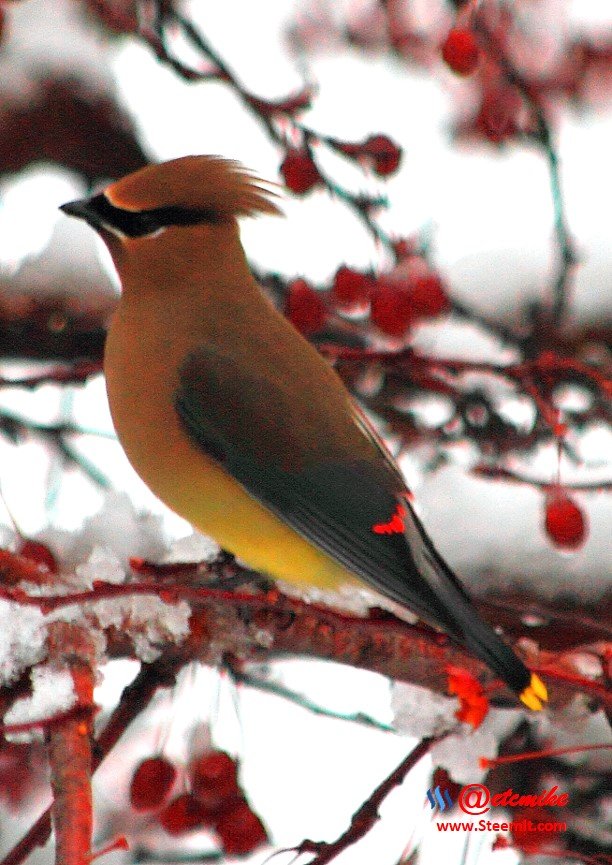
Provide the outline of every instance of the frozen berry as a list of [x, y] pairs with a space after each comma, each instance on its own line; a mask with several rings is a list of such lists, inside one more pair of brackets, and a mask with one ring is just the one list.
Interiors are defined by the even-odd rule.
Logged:
[[58, 573], [58, 566], [57, 561], [50, 549], [46, 545], [29, 539], [25, 539], [20, 546], [18, 550], [18, 554], [30, 560], [42, 565], [46, 566], [50, 573]]
[[18, 742], [11, 742], [3, 738], [0, 742], [0, 802], [11, 811], [19, 810], [26, 803], [43, 789], [46, 782], [46, 760], [44, 756], [42, 743]]
[[224, 852], [230, 855], [244, 855], [251, 852], [268, 841], [267, 832], [260, 819], [251, 809], [246, 801], [241, 800], [218, 820], [216, 827]]
[[434, 317], [450, 309], [450, 303], [441, 279], [435, 274], [428, 274], [415, 277], [410, 283], [410, 295], [415, 316]]
[[166, 832], [171, 835], [177, 835], [192, 830], [205, 827], [214, 826], [216, 821], [216, 813], [208, 808], [190, 793], [183, 793], [172, 800], [168, 805], [159, 815], [159, 822]]
[[458, 74], [467, 76], [474, 72], [479, 62], [479, 48], [473, 33], [469, 30], [460, 28], [452, 28], [448, 34], [442, 46], [442, 57], [451, 70]]
[[398, 145], [394, 143], [391, 139], [384, 135], [378, 135], [370, 136], [363, 146], [363, 153], [372, 160], [374, 172], [380, 176], [386, 176], [396, 172], [400, 164], [402, 152]]
[[371, 276], [351, 269], [343, 265], [336, 273], [334, 280], [332, 291], [332, 298], [337, 306], [345, 308], [361, 307], [368, 303], [374, 282]]
[[485, 91], [475, 123], [477, 128], [486, 138], [495, 143], [499, 143], [516, 134], [519, 128], [519, 115], [521, 108], [521, 98], [514, 88], [506, 87], [501, 87]]
[[322, 178], [316, 166], [309, 153], [304, 150], [290, 150], [285, 157], [281, 165], [280, 170], [286, 185], [290, 190], [296, 194], [301, 195], [306, 193], [320, 182]]
[[371, 321], [384, 333], [393, 337], [404, 337], [410, 325], [415, 319], [414, 311], [409, 291], [403, 285], [379, 281], [373, 289], [371, 303]]
[[323, 328], [326, 320], [326, 307], [322, 298], [305, 280], [299, 279], [289, 284], [286, 306], [286, 315], [298, 331], [306, 335], [315, 333]]
[[236, 798], [240, 793], [238, 785], [236, 762], [227, 753], [217, 750], [211, 750], [206, 752], [193, 762], [190, 768], [190, 775], [192, 795], [209, 808], [218, 808], [229, 799]]
[[174, 784], [177, 774], [175, 766], [164, 757], [152, 757], [144, 760], [138, 765], [133, 775], [130, 787], [130, 801], [133, 808], [138, 811], [154, 810], [164, 804]]
[[566, 494], [562, 492], [557, 492], [548, 497], [545, 504], [545, 526], [546, 532], [553, 544], [561, 549], [574, 550], [582, 546], [587, 536], [587, 525], [586, 516], [577, 504]]

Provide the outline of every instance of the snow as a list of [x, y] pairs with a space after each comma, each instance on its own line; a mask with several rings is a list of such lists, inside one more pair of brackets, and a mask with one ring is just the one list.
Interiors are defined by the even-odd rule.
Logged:
[[101, 581], [115, 584], [119, 584], [125, 581], [125, 569], [113, 551], [103, 547], [95, 546], [86, 562], [76, 567], [76, 574], [80, 579], [83, 588], [92, 589], [94, 581]]
[[[539, 156], [512, 145], [496, 157], [484, 148], [451, 152], [444, 134], [451, 114], [451, 98], [427, 75], [394, 76], [387, 60], [373, 62], [330, 52], [314, 61], [313, 76], [321, 80], [321, 97], [310, 120], [315, 128], [359, 138], [366, 118], [407, 145], [401, 174], [388, 185], [394, 216], [380, 220], [392, 230], [411, 231], [436, 218], [434, 256], [445, 272], [455, 296], [496, 317], [516, 308], [517, 299], [539, 297], [549, 272], [551, 213], [545, 166]], [[243, 159], [266, 177], [274, 177], [279, 155], [222, 84], [186, 86], [132, 39], [116, 40], [117, 49], [107, 50], [95, 27], [81, 24], [79, 6], [67, 0], [54, 4], [52, 27], [45, 0], [31, 0], [10, 6], [9, 41], [3, 44], [3, 86], [27, 99], [35, 65], [60, 65], [110, 89], [109, 56], [116, 56], [112, 72], [152, 154], [164, 159], [186, 152], [217, 152]], [[585, 598], [597, 597], [609, 583], [609, 521], [603, 496], [580, 496], [588, 506], [591, 529], [587, 546], [570, 557], [551, 548], [541, 529], [542, 495], [532, 488], [473, 479], [465, 473], [473, 459], [463, 445], [466, 464], [427, 475], [413, 470], [418, 506], [437, 545], [475, 590], [502, 589], [501, 575], [510, 572], [549, 598], [569, 589]], [[385, 748], [398, 750], [389, 764], [398, 761], [409, 746], [405, 740], [325, 719], [302, 725], [302, 709], [252, 693], [242, 696], [247, 773], [276, 817], [279, 839], [290, 844], [305, 835], [332, 837], [344, 828], [351, 807], [340, 815], [341, 825], [317, 825], [317, 820], [333, 820], [352, 796], [359, 805], [382, 777]], [[566, 121], [561, 130], [561, 157], [570, 224], [581, 255], [572, 293], [582, 318], [599, 319], [609, 307], [609, 240], [605, 232], [608, 197], [604, 183], [609, 160], [609, 118]], [[33, 284], [43, 269], [64, 291], [100, 289], [103, 275], [93, 234], [76, 220], [59, 220], [55, 204], [79, 194], [68, 190], [72, 179], [41, 171], [35, 176], [38, 214], [19, 241], [10, 226], [23, 223], [31, 182], [6, 200], [2, 230], [5, 266], [21, 268], [18, 285]], [[66, 571], [75, 568], [84, 588], [97, 579], [121, 584], [130, 555], [167, 561], [213, 558], [215, 543], [195, 533], [173, 541], [166, 537], [168, 518], [137, 512], [125, 497], [106, 496], [102, 510], [70, 537], [52, 528], [45, 533]], [[380, 254], [352, 215], [322, 192], [305, 202], [287, 202], [288, 221], [251, 221], [242, 231], [252, 259], [283, 272], [324, 279], [336, 270], [339, 255], [360, 268], [380, 264]], [[494, 709], [477, 732], [455, 731], [455, 700], [399, 684], [394, 689], [395, 722], [405, 735], [453, 731], [432, 755], [457, 781], [474, 782], [482, 776], [477, 758], [496, 755], [499, 742], [523, 715]], [[168, 605], [152, 596], [96, 602], [85, 609], [100, 627], [128, 627], [141, 659], [156, 658], [160, 641], [181, 640], [187, 633], [189, 610], [186, 604]], [[0, 684], [14, 682], [26, 669], [44, 660], [45, 619], [36, 608], [0, 602]], [[549, 713], [532, 720], [558, 745], [606, 738], [603, 714], [591, 715], [583, 702], [567, 714]], [[473, 328], [455, 329], [453, 333], [424, 325], [416, 342], [427, 353], [470, 352], [485, 359], [499, 359], [500, 346]], [[48, 518], [33, 502], [34, 452], [16, 448], [26, 456], [11, 487], [4, 477], [19, 458], [7, 458], [2, 487], [13, 509], [20, 494], [24, 497], [22, 528]], [[217, 32], [222, 6], [201, 25], [216, 44], [230, 43], [242, 63], [253, 59], [254, 28], [235, 28], [236, 14], [225, 14], [229, 38]], [[336, 595], [305, 591], [302, 596], [362, 613], [381, 600], [352, 587]], [[586, 460], [609, 451], [609, 429], [591, 424], [575, 444]], [[534, 419], [531, 404], [509, 392], [503, 398], [509, 420], [519, 421], [527, 429]], [[354, 684], [347, 669], [334, 687], [362, 705], [370, 696], [369, 685]], [[67, 480], [63, 517], [77, 521], [86, 505]], [[398, 861], [386, 856], [387, 838], [368, 857], [355, 850], [352, 861]], [[603, 15], [600, 0], [580, 1], [573, 14]], [[288, 71], [261, 62], [257, 73], [285, 83]], [[406, 832], [406, 815], [419, 815], [416, 801], [396, 814], [399, 831]], [[321, 666], [310, 664], [313, 694], [325, 679]], [[554, 453], [540, 461], [541, 477], [553, 477]], [[299, 783], [296, 797], [287, 795], [287, 765]], [[490, 856], [478, 850], [479, 861], [508, 861], [509, 850]], [[61, 263], [66, 249], [79, 261], [73, 273]], [[409, 779], [420, 800], [429, 781], [421, 780]], [[60, 610], [53, 618], [83, 616], [83, 609]], [[38, 262], [27, 263], [50, 235], [50, 243]], [[424, 861], [453, 858], [446, 847]], [[116, 483], [129, 485], [127, 464]], [[346, 98], [349, 79], [356, 110]], [[113, 775], [107, 788], [115, 794], [117, 780]], [[44, 402], [37, 390], [38, 411]]]
[[212, 562], [220, 554], [220, 548], [218, 544], [209, 537], [198, 532], [192, 532], [192, 533], [172, 541], [169, 547], [164, 554], [161, 560], [165, 563], [186, 562]]
[[151, 662], [160, 656], [161, 648], [171, 640], [178, 644], [189, 634], [189, 621], [192, 610], [184, 600], [174, 604], [167, 604], [155, 595], [139, 595], [94, 601], [85, 608], [103, 630], [114, 626], [132, 641], [137, 655], [143, 662]]
[[497, 756], [500, 742], [507, 738], [525, 717], [525, 713], [519, 709], [499, 709], [491, 708], [480, 726], [475, 731], [468, 724], [460, 724], [454, 715], [458, 707], [458, 699], [445, 697], [418, 686], [399, 683], [393, 683], [392, 692], [393, 727], [402, 735], [420, 738], [448, 734], [431, 749], [431, 758], [434, 766], [445, 768], [453, 780], [462, 784], [481, 782], [489, 770], [480, 768], [479, 761], [481, 757], [491, 758]]
[[392, 687], [391, 706], [394, 714], [393, 719], [393, 726], [402, 735], [418, 737], [437, 736], [458, 726], [455, 714], [459, 706], [459, 701], [455, 698], [449, 698], [435, 693], [425, 688], [400, 682], [395, 682]]
[[46, 635], [45, 618], [38, 608], [0, 600], [0, 686], [10, 685], [28, 668], [42, 660], [46, 653], [45, 643]]
[[480, 758], [492, 758], [498, 756], [499, 744], [514, 731], [525, 717], [525, 713], [518, 709], [490, 709], [482, 724], [475, 730], [467, 732], [450, 734], [431, 748], [431, 757], [434, 766], [439, 766], [446, 769], [453, 780], [460, 784], [481, 783], [486, 776], [489, 770], [478, 765]]
[[[579, 747], [583, 745], [605, 743], [612, 746], [612, 733], [604, 710], [594, 712], [590, 709], [588, 699], [581, 695], [576, 695], [572, 701], [560, 710], [552, 711], [530, 718], [537, 730], [537, 735], [547, 742], [549, 748], [560, 748]], [[564, 755], [558, 758], [569, 765], [580, 765], [587, 770], [612, 773], [612, 752], [609, 748], [587, 752]]]
[[48, 68], [84, 78], [98, 89], [110, 89], [112, 82], [108, 69], [108, 44], [100, 28], [93, 26], [87, 19], [84, 8], [67, 0], [58, 0], [53, 5], [51, 22], [49, 18], [49, 7], [45, 0], [32, 0], [26, 3], [16, 4], [11, 7], [11, 22], [3, 46], [1, 70], [4, 86], [18, 94], [23, 86], [23, 76], [37, 72], [42, 68]]
[[[50, 718], [69, 709], [75, 704], [76, 700], [72, 677], [69, 671], [48, 665], [41, 665], [33, 668], [30, 675], [32, 688], [32, 695], [16, 700], [4, 716], [4, 724], [18, 724]], [[7, 738], [13, 741], [31, 741], [34, 736], [42, 737], [43, 729], [35, 729], [18, 733], [8, 734]]]
[[[93, 578], [117, 582], [118, 570], [126, 568], [130, 557], [141, 557], [153, 560], [159, 560], [166, 550], [166, 541], [162, 520], [159, 515], [137, 511], [129, 496], [122, 492], [111, 491], [104, 496], [102, 508], [85, 521], [81, 531], [75, 533], [72, 546], [68, 547], [63, 554], [64, 563], [69, 567], [76, 567], [85, 560], [93, 566]], [[106, 563], [101, 551], [107, 551]], [[96, 551], [93, 561], [90, 556]]]

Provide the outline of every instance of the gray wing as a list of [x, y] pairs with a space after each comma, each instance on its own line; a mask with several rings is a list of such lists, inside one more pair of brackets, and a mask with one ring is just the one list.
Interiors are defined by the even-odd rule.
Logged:
[[[469, 647], [507, 680], [514, 680], [519, 691], [529, 683], [529, 673], [515, 655], [478, 615], [462, 585], [437, 552], [405, 498], [406, 488], [398, 471], [369, 428], [362, 431], [371, 438], [372, 447], [380, 449], [380, 458], [354, 459], [334, 455], [333, 448], [317, 447], [317, 440], [327, 434], [315, 412], [311, 422], [308, 417], [295, 418], [294, 390], [285, 386], [282, 377], [272, 380], [260, 374], [256, 358], [248, 371], [229, 356], [204, 346], [187, 357], [181, 368], [174, 407], [190, 439], [209, 456], [213, 457], [254, 497], [298, 533], [387, 596], [407, 606], [425, 620], [440, 627]], [[403, 533], [381, 534], [374, 532], [372, 526], [389, 521], [400, 503], [405, 510]], [[363, 419], [356, 414], [356, 423], [363, 426]]]

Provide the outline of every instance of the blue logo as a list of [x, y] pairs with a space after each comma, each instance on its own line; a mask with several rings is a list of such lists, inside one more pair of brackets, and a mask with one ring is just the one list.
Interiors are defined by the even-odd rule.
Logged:
[[427, 792], [427, 797], [432, 809], [435, 809], [436, 803], [442, 812], [454, 805], [453, 801], [448, 790], [441, 791], [439, 784], [433, 791], [430, 788]]

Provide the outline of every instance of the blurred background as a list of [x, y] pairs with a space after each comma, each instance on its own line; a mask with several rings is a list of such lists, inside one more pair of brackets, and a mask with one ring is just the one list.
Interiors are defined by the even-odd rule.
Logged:
[[[612, 318], [609, 155], [612, 144], [610, 11], [605, 3], [563, 0], [467, 3], [456, 0], [294, 0], [156, 3], [124, 0], [6, 0], [0, 6], [0, 545], [69, 570], [102, 553], [101, 579], [113, 560], [123, 567], [130, 556], [195, 558], [207, 545], [151, 495], [131, 469], [114, 437], [100, 369], [105, 329], [120, 290], [109, 257], [89, 227], [61, 215], [57, 207], [147, 163], [192, 153], [209, 153], [237, 159], [262, 178], [282, 185], [284, 219], [265, 217], [243, 223], [242, 239], [255, 274], [299, 329], [327, 354], [375, 421], [408, 478], [418, 511], [442, 554], [474, 591], [561, 603], [584, 612], [600, 604], [610, 587], [610, 486], [609, 349]], [[174, 693], [161, 696], [95, 778], [100, 843], [119, 831], [134, 835], [144, 861], [172, 862], [219, 852], [197, 832], [172, 840], [148, 819], [130, 815], [127, 789], [136, 762], [160, 749], [180, 763], [203, 734], [241, 758], [242, 784], [278, 849], [308, 838], [333, 840], [349, 824], [350, 816], [408, 751], [420, 732], [413, 718], [401, 736], [337, 718], [316, 716], [297, 703], [241, 686], [209, 670], [188, 670]], [[433, 764], [425, 760], [386, 801], [379, 826], [341, 856], [342, 862], [398, 862], [418, 849], [419, 861], [515, 863], [517, 849], [491, 851], [494, 833], [441, 835], [425, 797]], [[337, 715], [362, 713], [387, 726], [414, 694], [391, 701], [392, 686], [381, 676], [311, 661], [288, 661], [258, 671], [261, 678], [281, 682]], [[22, 793], [0, 813], [1, 848], [8, 850], [41, 804]], [[546, 734], [552, 742], [573, 742], [577, 731], [600, 742], [606, 728], [582, 705]], [[593, 792], [573, 832], [573, 849], [600, 850], [596, 829], [605, 824], [602, 801]], [[111, 707], [139, 664], [123, 660], [105, 668], [97, 700]], [[488, 732], [497, 741], [524, 722], [508, 712]], [[417, 354], [401, 365], [388, 356], [408, 349]]]

